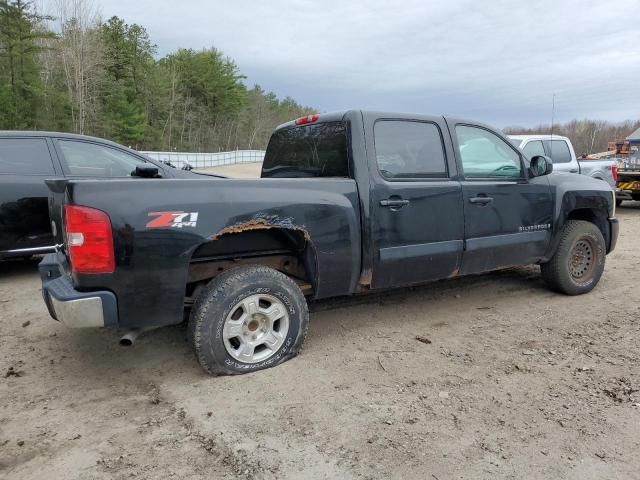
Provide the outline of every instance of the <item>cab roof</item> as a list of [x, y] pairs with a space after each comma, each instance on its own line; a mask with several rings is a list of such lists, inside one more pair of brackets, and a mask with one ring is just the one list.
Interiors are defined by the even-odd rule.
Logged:
[[515, 140], [522, 140], [520, 141], [529, 140], [552, 140], [550, 139], [559, 140], [569, 140], [568, 137], [558, 135], [554, 134], [553, 135], [549, 134], [544, 134], [522, 135], [513, 135], [509, 134], [508, 137]]

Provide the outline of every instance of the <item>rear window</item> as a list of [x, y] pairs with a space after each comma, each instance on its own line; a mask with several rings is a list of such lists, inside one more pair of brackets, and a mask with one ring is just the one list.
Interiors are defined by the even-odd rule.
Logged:
[[303, 177], [349, 177], [347, 141], [347, 127], [346, 122], [326, 122], [283, 129], [274, 132], [268, 144], [262, 169], [262, 177], [298, 178]]
[[550, 148], [549, 156], [550, 156], [554, 163], [567, 163], [571, 162], [571, 154], [568, 146], [565, 140], [553, 140], [549, 142]]
[[53, 174], [54, 170], [48, 148], [45, 139], [39, 138], [4, 138], [0, 140], [0, 174], [42, 175]]

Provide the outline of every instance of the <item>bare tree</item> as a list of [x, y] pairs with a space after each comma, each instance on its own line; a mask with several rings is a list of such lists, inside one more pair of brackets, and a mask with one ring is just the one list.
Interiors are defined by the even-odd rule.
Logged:
[[[570, 138], [577, 155], [588, 154], [607, 151], [609, 142], [616, 140], [622, 140], [627, 135], [640, 126], [640, 121], [634, 121], [628, 120], [623, 122], [615, 123], [599, 120], [573, 120], [563, 124], [554, 125], [553, 134], [566, 136]], [[510, 134], [547, 134], [551, 133], [551, 127], [548, 125], [538, 125], [540, 126], [530, 128], [520, 127], [508, 127], [504, 129], [505, 133]]]
[[98, 89], [103, 72], [101, 63], [102, 51], [98, 30], [99, 20], [98, 12], [93, 0], [57, 0], [58, 17], [61, 35], [58, 43], [62, 62], [65, 74], [68, 92], [71, 102], [73, 130], [81, 134], [86, 132], [88, 121], [96, 116]]

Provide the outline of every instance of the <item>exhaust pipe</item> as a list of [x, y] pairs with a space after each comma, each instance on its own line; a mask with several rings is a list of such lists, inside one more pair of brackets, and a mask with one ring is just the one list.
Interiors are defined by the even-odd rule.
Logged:
[[138, 337], [143, 333], [154, 329], [159, 327], [145, 327], [147, 328], [132, 329], [128, 331], [125, 335], [123, 335], [119, 341], [120, 346], [133, 346]]

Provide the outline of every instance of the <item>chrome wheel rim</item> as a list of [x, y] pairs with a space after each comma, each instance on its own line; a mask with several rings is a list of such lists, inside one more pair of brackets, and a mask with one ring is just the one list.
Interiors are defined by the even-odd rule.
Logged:
[[227, 353], [238, 361], [251, 364], [266, 360], [276, 353], [281, 347], [286, 339], [289, 327], [289, 318], [287, 309], [283, 302], [274, 296], [266, 294], [255, 294], [241, 300], [232, 307], [225, 320], [223, 331], [223, 340]]
[[569, 270], [573, 279], [578, 280], [583, 280], [591, 275], [595, 264], [595, 248], [591, 241], [587, 239], [581, 239], [576, 242], [571, 251], [569, 258]]

